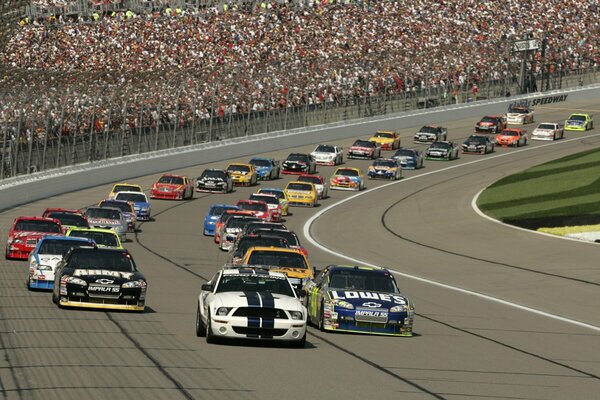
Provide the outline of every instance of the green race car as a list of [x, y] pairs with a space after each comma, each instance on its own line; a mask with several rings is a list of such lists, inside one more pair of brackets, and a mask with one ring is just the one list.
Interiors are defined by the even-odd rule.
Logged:
[[586, 131], [593, 128], [593, 118], [591, 115], [584, 113], [572, 113], [569, 117], [564, 124], [564, 131]]

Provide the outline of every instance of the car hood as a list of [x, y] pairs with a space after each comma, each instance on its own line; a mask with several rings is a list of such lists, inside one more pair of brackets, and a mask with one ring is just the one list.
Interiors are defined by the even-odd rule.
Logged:
[[204, 177], [197, 180], [200, 182], [224, 182], [225, 180], [223, 178], [219, 177]]
[[360, 181], [360, 177], [354, 176], [349, 176], [337, 175], [331, 178], [337, 182], [341, 182]]
[[174, 184], [160, 183], [156, 183], [155, 186], [156, 189], [168, 189], [174, 191], [183, 189], [184, 186], [182, 185]]
[[88, 216], [88, 223], [91, 225], [121, 225], [121, 221], [120, 220], [104, 218], [89, 218]]
[[143, 275], [138, 272], [125, 272], [99, 268], [95, 269], [85, 269], [69, 268], [64, 270], [64, 274], [74, 276], [84, 280], [88, 283], [113, 284], [122, 284], [129, 281], [141, 279], [144, 279]]
[[281, 294], [265, 292], [244, 292], [239, 291], [235, 292], [224, 292], [215, 294], [214, 301], [214, 306], [217, 307], [221, 306], [230, 307], [242, 307], [251, 306], [254, 304], [253, 300], [257, 297], [261, 300], [261, 304], [269, 304], [271, 299], [273, 300], [273, 308], [278, 308], [293, 311], [302, 311], [302, 306], [299, 300], [294, 297]]
[[586, 122], [587, 121], [573, 120], [566, 120], [567, 124], [572, 125], [584, 125]]
[[330, 299], [335, 300], [342, 300], [350, 303], [356, 307], [377, 308], [390, 308], [395, 306], [408, 304], [408, 300], [402, 295], [398, 293], [392, 293], [373, 291], [363, 291], [338, 289], [340, 290], [329, 290], [328, 293]]
[[49, 266], [54, 270], [56, 266], [63, 258], [61, 255], [47, 254], [35, 254], [34, 257], [38, 264], [39, 265]]
[[38, 232], [36, 231], [16, 231], [18, 232], [13, 232], [10, 236], [13, 238], [22, 238], [39, 239], [45, 236], [54, 235], [60, 235], [62, 234], [58, 233]]

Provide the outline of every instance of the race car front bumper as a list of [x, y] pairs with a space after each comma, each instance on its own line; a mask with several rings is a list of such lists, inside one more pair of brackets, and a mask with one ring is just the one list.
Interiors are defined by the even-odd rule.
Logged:
[[120, 304], [112, 303], [90, 302], [78, 301], [61, 298], [59, 301], [59, 306], [64, 307], [84, 308], [103, 309], [115, 310], [132, 311], [144, 311], [145, 307], [144, 302], [139, 302], [136, 304]]
[[305, 336], [307, 327], [305, 321], [281, 319], [269, 320], [265, 318], [259, 318], [228, 316], [216, 316], [211, 318], [211, 326], [212, 334], [218, 338], [264, 340], [287, 341], [301, 341]]
[[54, 286], [54, 280], [45, 280], [33, 279], [33, 278], [29, 280], [28, 287], [31, 289], [35, 289], [52, 290]]
[[156, 191], [154, 190], [150, 192], [150, 197], [153, 199], [178, 200], [184, 199], [183, 198], [183, 192], [170, 192]]
[[385, 321], [375, 321], [361, 320], [356, 315], [356, 310], [345, 309], [335, 306], [333, 312], [326, 308], [324, 311], [324, 329], [330, 331], [336, 331], [355, 332], [371, 334], [383, 335], [402, 336], [409, 337], [413, 335], [412, 330], [413, 317], [407, 312], [401, 312], [389, 313]]

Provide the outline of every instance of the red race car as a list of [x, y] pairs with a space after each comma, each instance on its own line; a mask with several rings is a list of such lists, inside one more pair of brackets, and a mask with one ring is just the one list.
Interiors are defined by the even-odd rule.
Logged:
[[41, 216], [45, 218], [50, 218], [57, 219], [60, 221], [64, 234], [70, 229], [76, 227], [89, 228], [89, 224], [86, 217], [78, 210], [74, 209], [54, 208], [47, 208]]
[[50, 235], [58, 236], [62, 236], [62, 227], [59, 220], [51, 218], [38, 217], [32, 216], [21, 216], [16, 218], [8, 234], [5, 256], [8, 259], [27, 259], [31, 251], [34, 250], [38, 242], [42, 237]]
[[475, 125], [474, 132], [477, 133], [489, 133], [496, 134], [506, 128], [506, 120], [504, 116], [490, 115], [492, 116], [485, 116]]
[[267, 203], [263, 201], [245, 200], [240, 200], [235, 204], [242, 210], [250, 211], [258, 218], [267, 221], [274, 221], [279, 219], [281, 215], [273, 215], [277, 211], [274, 209], [270, 209]]
[[497, 144], [504, 147], [509, 146], [519, 147], [527, 144], [527, 139], [526, 130], [519, 128], [507, 128], [497, 135], [495, 139]]
[[168, 174], [164, 174], [151, 186], [150, 195], [151, 199], [161, 199], [184, 200], [193, 198], [194, 192], [194, 186], [192, 181], [187, 176]]

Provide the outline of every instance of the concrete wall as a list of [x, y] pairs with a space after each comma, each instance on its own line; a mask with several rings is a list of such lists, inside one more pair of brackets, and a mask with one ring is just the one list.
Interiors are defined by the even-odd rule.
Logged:
[[379, 129], [401, 129], [426, 124], [440, 124], [447, 121], [479, 117], [486, 114], [500, 114], [505, 112], [509, 104], [516, 101], [530, 101], [531, 103], [550, 104], [546, 102], [568, 102], [600, 98], [600, 85], [586, 87], [470, 103], [402, 113], [327, 125], [258, 135], [179, 148], [72, 166], [4, 180], [0, 184], [0, 211], [33, 201], [68, 192], [126, 179], [233, 158], [243, 157], [266, 152], [310, 144], [328, 142], [358, 136], [365, 136]]

